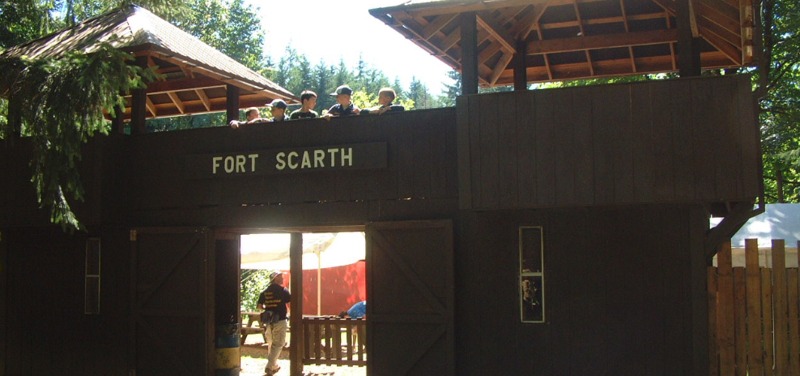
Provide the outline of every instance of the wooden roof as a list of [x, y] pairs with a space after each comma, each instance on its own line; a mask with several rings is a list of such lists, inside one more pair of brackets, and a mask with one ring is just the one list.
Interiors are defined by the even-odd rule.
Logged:
[[[118, 10], [85, 21], [73, 27], [7, 50], [2, 57], [27, 56], [31, 58], [44, 57], [58, 57], [68, 51], [81, 50], [88, 52], [101, 41], [107, 41], [121, 49], [129, 51], [162, 74], [164, 79], [147, 85], [147, 117], [151, 118], [222, 111], [226, 111], [226, 84], [240, 88], [239, 107], [262, 106], [273, 99], [279, 98], [296, 103], [296, 97], [290, 92], [180, 29], [143, 8], [136, 6], [127, 6]], [[125, 120], [129, 120], [131, 112], [131, 95], [126, 97]], [[120, 38], [114, 41], [113, 34]]]
[[[526, 69], [528, 82], [535, 82], [678, 71], [677, 56], [676, 0], [501, 0], [463, 1], [410, 2], [400, 6], [372, 9], [370, 13], [454, 69], [461, 71], [461, 43], [459, 16], [467, 12], [476, 12], [478, 35], [478, 72], [480, 84], [484, 86], [506, 85], [514, 82], [512, 59], [520, 43], [526, 47]], [[752, 62], [753, 15], [752, 0], [691, 0], [693, 16], [692, 30], [695, 37], [701, 38], [701, 63], [703, 68], [722, 68], [743, 66]]]

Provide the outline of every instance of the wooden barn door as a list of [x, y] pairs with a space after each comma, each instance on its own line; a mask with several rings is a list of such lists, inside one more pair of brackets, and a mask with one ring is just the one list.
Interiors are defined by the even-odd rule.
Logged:
[[438, 220], [433, 221], [380, 222], [366, 225], [367, 284], [367, 337], [368, 375], [433, 375], [446, 376], [454, 374], [453, 271], [453, 238], [451, 221]]
[[209, 297], [210, 283], [209, 279], [213, 253], [210, 232], [205, 228], [145, 228], [131, 231], [132, 256], [131, 269], [131, 313], [131, 364], [136, 376], [163, 375], [208, 375], [213, 373], [213, 311]]

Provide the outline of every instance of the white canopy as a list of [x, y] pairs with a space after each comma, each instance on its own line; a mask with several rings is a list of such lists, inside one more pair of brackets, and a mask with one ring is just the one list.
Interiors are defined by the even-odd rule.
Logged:
[[[347, 265], [355, 263], [365, 258], [365, 236], [363, 232], [343, 232], [339, 233], [317, 233], [303, 234], [303, 270], [309, 270]], [[241, 269], [248, 269], [290, 270], [289, 256], [290, 234], [251, 234], [241, 236]]]
[[[731, 245], [733, 249], [733, 266], [744, 266], [744, 255], [745, 239], [757, 239], [759, 248], [761, 266], [772, 266], [770, 252], [772, 240], [784, 239], [785, 243], [787, 267], [794, 267], [798, 266], [797, 245], [800, 240], [800, 204], [766, 204], [765, 212], [749, 219], [731, 239]], [[714, 226], [722, 219], [713, 217], [710, 224]], [[716, 256], [713, 262], [716, 266]]]

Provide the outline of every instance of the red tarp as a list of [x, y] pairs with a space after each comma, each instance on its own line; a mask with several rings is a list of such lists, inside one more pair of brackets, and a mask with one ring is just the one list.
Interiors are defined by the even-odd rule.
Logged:
[[[343, 311], [347, 311], [352, 305], [362, 300], [366, 300], [365, 274], [365, 261], [360, 261], [353, 264], [327, 268], [322, 268], [320, 272], [321, 276], [321, 315], [336, 315]], [[303, 270], [303, 315], [317, 315], [317, 270]], [[289, 271], [285, 271], [284, 282], [288, 285], [291, 279]], [[289, 286], [290, 292], [297, 293]]]

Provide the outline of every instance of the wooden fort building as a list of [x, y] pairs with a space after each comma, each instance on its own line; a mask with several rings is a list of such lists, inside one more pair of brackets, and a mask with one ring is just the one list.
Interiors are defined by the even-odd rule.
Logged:
[[[752, 63], [754, 25], [751, 1], [582, 1], [502, 0], [413, 4], [375, 10], [371, 13], [462, 73], [464, 93], [454, 107], [320, 121], [315, 120], [233, 129], [225, 127], [145, 134], [144, 118], [225, 110], [235, 119], [240, 108], [275, 98], [293, 100], [292, 94], [246, 70], [167, 38], [143, 38], [126, 46], [141, 64], [157, 65], [168, 78], [131, 94], [112, 135], [95, 137], [85, 146], [80, 167], [87, 198], [73, 207], [87, 230], [70, 234], [49, 223], [47, 213], [37, 208], [29, 165], [31, 145], [24, 137], [5, 139], [0, 150], [0, 375], [210, 375], [220, 371], [216, 364], [218, 328], [238, 315], [238, 234], [257, 232], [290, 232], [295, 256], [302, 247], [302, 232], [358, 230], [367, 233], [367, 372], [372, 375], [698, 375], [708, 372], [706, 267], [717, 246], [751, 214], [754, 200], [762, 194], [760, 149], [749, 76], [699, 76], [701, 69], [743, 66]], [[98, 30], [97, 25], [147, 24], [165, 28], [147, 11], [134, 7], [83, 24], [82, 32], [41, 40], [6, 53], [41, 51]], [[532, 82], [677, 71], [682, 78], [545, 90], [526, 90]], [[299, 355], [304, 345], [301, 317], [292, 316], [292, 352]], [[479, 86], [515, 84], [516, 92], [477, 94]], [[725, 217], [720, 225], [709, 231], [709, 215]], [[292, 273], [292, 289], [302, 290], [301, 273]], [[303, 363], [295, 357], [289, 374], [300, 375]], [[294, 299], [291, 307], [301, 313], [302, 300]], [[301, 270], [299, 258], [293, 258], [292, 270]]]

